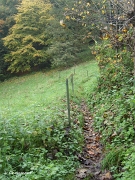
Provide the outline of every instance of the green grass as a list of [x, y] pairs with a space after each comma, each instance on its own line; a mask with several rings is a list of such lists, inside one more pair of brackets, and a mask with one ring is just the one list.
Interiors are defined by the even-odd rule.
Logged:
[[[83, 123], [82, 114], [76, 109], [76, 105], [80, 100], [81, 98], [85, 98], [87, 93], [94, 90], [93, 89], [96, 85], [98, 73], [98, 67], [95, 61], [91, 61], [66, 70], [60, 71], [55, 70], [35, 73], [21, 77], [13, 78], [2, 83], [0, 83], [0, 153], [0, 179], [9, 180], [27, 180], [36, 179], [40, 180], [44, 179], [51, 180], [63, 180], [74, 179], [74, 174], [76, 169], [79, 165], [76, 154], [81, 152], [83, 144], [82, 127]], [[71, 123], [71, 127], [69, 127], [67, 115], [66, 111], [67, 107], [66, 98], [66, 78], [69, 78], [70, 95], [72, 95]], [[71, 89], [70, 75], [75, 72], [74, 79], [74, 97]], [[78, 120], [80, 125], [74, 123], [74, 120]], [[73, 100], [77, 102], [73, 102]]]
[[[28, 75], [21, 77], [16, 77], [6, 81], [2, 83], [0, 83], [0, 118], [7, 118], [15, 116], [26, 116], [26, 114], [36, 113], [38, 111], [48, 110], [51, 111], [49, 107], [55, 104], [55, 106], [59, 106], [60, 100], [64, 95], [65, 97], [66, 91], [65, 80], [73, 73], [74, 75], [74, 71], [75, 69], [74, 81], [74, 85], [75, 93], [79, 93], [81, 94], [85, 93], [91, 89], [92, 90], [95, 85], [95, 81], [98, 75], [98, 70], [96, 62], [93, 61], [91, 62], [84, 63], [66, 70], [60, 71], [52, 70], [48, 72], [39, 72]], [[71, 90], [71, 85], [70, 88]]]

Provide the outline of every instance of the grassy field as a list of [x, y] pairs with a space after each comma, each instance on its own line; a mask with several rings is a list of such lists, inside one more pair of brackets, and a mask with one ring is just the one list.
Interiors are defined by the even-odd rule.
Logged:
[[75, 93], [79, 93], [81, 94], [85, 93], [91, 89], [92, 90], [95, 84], [95, 81], [98, 75], [98, 69], [96, 63], [97, 62], [91, 61], [93, 62], [84, 63], [72, 68], [66, 70], [60, 71], [54, 71], [54, 70], [47, 72], [40, 72], [34, 73], [30, 75], [25, 75], [27, 76], [13, 78], [2, 83], [0, 83], [0, 118], [6, 118], [16, 116], [27, 116], [28, 114], [35, 113], [39, 111], [50, 109], [51, 108], [47, 108], [54, 105], [58, 106], [60, 102], [60, 99], [65, 96], [66, 92], [66, 87], [65, 82], [67, 77], [68, 78], [75, 71], [74, 79], [74, 83]]
[[[79, 104], [75, 105], [83, 98], [85, 98], [87, 93], [90, 93], [96, 85], [97, 79], [99, 72], [98, 67], [95, 61], [84, 63], [66, 70], [58, 71], [38, 72], [20, 77], [15, 77], [4, 82], [0, 83], [0, 179], [5, 180], [33, 180], [37, 179], [40, 180], [44, 179], [51, 180], [74, 180], [76, 167], [80, 166], [76, 155], [81, 151], [83, 144], [82, 128], [83, 122], [83, 117], [80, 111], [78, 111]], [[72, 95], [72, 100], [71, 127], [69, 127], [67, 115], [66, 90], [66, 78], [69, 78], [70, 95]], [[72, 93], [70, 74], [74, 74], [74, 96]], [[74, 120], [78, 120], [79, 125], [74, 123]], [[73, 99], [78, 102], [73, 102]]]

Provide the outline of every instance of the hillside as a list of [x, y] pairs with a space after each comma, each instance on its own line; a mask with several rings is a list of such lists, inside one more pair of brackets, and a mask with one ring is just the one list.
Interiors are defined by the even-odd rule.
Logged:
[[[0, 163], [1, 167], [0, 171], [1, 173], [0, 178], [9, 179], [12, 171], [12, 179], [20, 179], [20, 175], [22, 180], [26, 178], [31, 179], [35, 178], [40, 179], [42, 176], [43, 180], [46, 176], [47, 180], [58, 179], [74, 179], [74, 173], [79, 164], [76, 156], [81, 150], [83, 143], [82, 128], [83, 116], [79, 111], [77, 114], [77, 105], [79, 108], [81, 98], [95, 87], [97, 82], [97, 78], [99, 74], [97, 63], [94, 60], [62, 71], [57, 71], [39, 72], [21, 77], [16, 77], [8, 80], [0, 84], [0, 119], [1, 117], [0, 126], [1, 138], [0, 145], [2, 149], [1, 154], [1, 159]], [[67, 111], [66, 94], [66, 85], [65, 83], [67, 77], [70, 83], [70, 76], [73, 72], [74, 76], [74, 95], [71, 90], [71, 85], [69, 82], [71, 102], [73, 109], [71, 109], [71, 129], [68, 130], [68, 121], [66, 111]], [[75, 118], [80, 124], [80, 126], [74, 122]]]
[[[59, 100], [65, 96], [66, 86], [66, 78], [68, 78], [73, 72], [74, 76], [75, 92], [80, 94], [85, 92], [91, 88], [91, 90], [94, 86], [95, 81], [98, 75], [98, 68], [96, 62], [92, 62], [84, 63], [66, 70], [60, 71], [54, 70], [46, 72], [39, 72], [24, 76], [20, 77], [16, 77], [6, 81], [2, 83], [0, 83], [0, 97], [1, 117], [6, 117], [6, 118], [10, 116], [23, 115], [27, 116], [27, 114], [30, 114], [35, 111], [35, 113], [39, 111], [40, 110], [47, 109], [48, 106], [50, 106], [50, 103], [55, 105], [59, 105]], [[89, 81], [91, 82], [91, 86], [89, 86]], [[75, 75], [74, 73], [75, 70]]]

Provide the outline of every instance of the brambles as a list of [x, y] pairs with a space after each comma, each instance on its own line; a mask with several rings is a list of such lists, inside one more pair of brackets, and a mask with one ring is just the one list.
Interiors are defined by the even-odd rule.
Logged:
[[[132, 41], [131, 37], [132, 32], [124, 30], [123, 34], [115, 34], [115, 36], [104, 39], [101, 44], [96, 45], [93, 51], [97, 59], [100, 70], [100, 76], [98, 82], [98, 86], [94, 94], [90, 95], [89, 101], [89, 105], [95, 119], [95, 126], [96, 130], [102, 134], [102, 142], [105, 148], [105, 157], [102, 164], [104, 169], [109, 169], [113, 174], [114, 178], [123, 180], [127, 179], [131, 179], [134, 175], [133, 170], [135, 168], [134, 163], [131, 165], [130, 161], [134, 162], [134, 151], [132, 151], [129, 161], [127, 158], [127, 153], [128, 149], [132, 149], [134, 145], [134, 141], [135, 135], [134, 131], [135, 125], [135, 98], [133, 82], [133, 72], [134, 64], [132, 54]], [[125, 158], [129, 162], [126, 164]], [[127, 41], [131, 41], [129, 45]]]

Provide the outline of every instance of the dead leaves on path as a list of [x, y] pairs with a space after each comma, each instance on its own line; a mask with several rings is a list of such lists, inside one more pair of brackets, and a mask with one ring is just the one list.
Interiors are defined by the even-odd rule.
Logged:
[[85, 145], [82, 153], [78, 155], [78, 159], [79, 159], [82, 165], [82, 168], [78, 169], [76, 175], [76, 179], [79, 180], [86, 178], [86, 177], [90, 179], [91, 180], [112, 180], [112, 177], [110, 172], [104, 172], [104, 174], [101, 170], [102, 151], [103, 150], [102, 145], [100, 142], [101, 136], [100, 134], [94, 131], [93, 124], [93, 120], [85, 103], [83, 102], [82, 101], [81, 108], [81, 112], [83, 113], [84, 121], [84, 127], [83, 129], [84, 131]]

